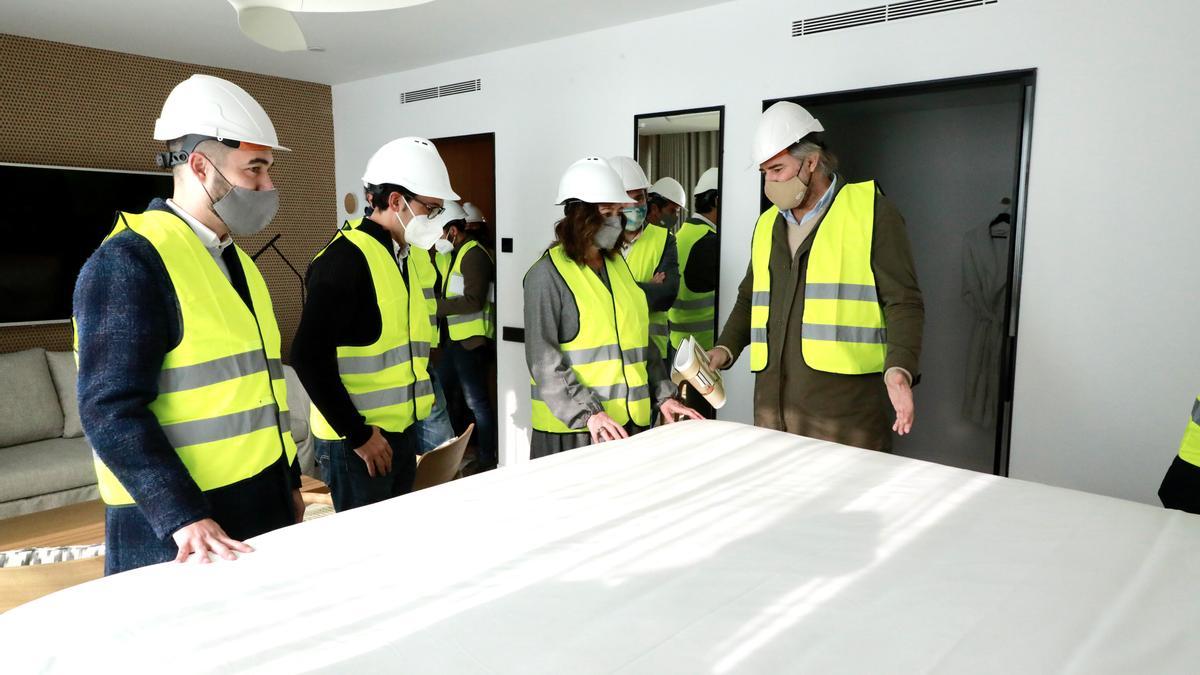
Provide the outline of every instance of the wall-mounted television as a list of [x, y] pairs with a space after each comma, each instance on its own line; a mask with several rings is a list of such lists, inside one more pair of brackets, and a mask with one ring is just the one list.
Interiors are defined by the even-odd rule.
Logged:
[[25, 324], [65, 321], [71, 318], [73, 288], [82, 265], [112, 228], [117, 211], [142, 212], [153, 197], [168, 197], [172, 192], [172, 178], [170, 172], [132, 172], [0, 163], [0, 324]]

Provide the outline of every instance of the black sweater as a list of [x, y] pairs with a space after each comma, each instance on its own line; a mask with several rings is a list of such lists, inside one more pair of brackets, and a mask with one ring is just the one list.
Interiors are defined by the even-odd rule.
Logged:
[[[372, 431], [353, 403], [339, 377], [336, 352], [338, 346], [367, 346], [379, 339], [382, 325], [374, 285], [366, 259], [359, 248], [344, 237], [337, 237], [309, 267], [306, 279], [307, 296], [300, 323], [292, 343], [291, 363], [314, 404], [337, 433], [349, 440], [353, 447], [359, 447], [369, 439]], [[369, 219], [364, 219], [358, 229], [374, 238], [390, 252], [394, 249], [391, 236], [382, 226]], [[400, 263], [402, 275], [408, 284], [407, 264]]]

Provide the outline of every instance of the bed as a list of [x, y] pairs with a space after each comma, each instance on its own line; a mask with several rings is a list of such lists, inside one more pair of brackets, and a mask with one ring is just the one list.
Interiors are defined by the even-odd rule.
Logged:
[[72, 587], [0, 615], [0, 662], [8, 673], [64, 672], [635, 673], [1195, 673], [1200, 665], [1200, 593], [1188, 583], [1200, 563], [1200, 518], [1151, 506], [895, 457], [732, 423], [709, 421], [663, 427], [630, 439], [540, 459], [271, 533], [250, 541], [258, 550], [237, 561], [202, 566], [168, 563]]

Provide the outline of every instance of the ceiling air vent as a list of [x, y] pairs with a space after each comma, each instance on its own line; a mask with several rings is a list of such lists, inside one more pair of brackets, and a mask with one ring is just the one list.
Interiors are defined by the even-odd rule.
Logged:
[[481, 90], [481, 79], [475, 79], [466, 81], [404, 92], [401, 95], [401, 103], [404, 104], [454, 95], [479, 91]]
[[799, 20], [792, 22], [792, 36], [797, 37], [816, 34], [944, 12], [996, 4], [999, 0], [907, 0], [856, 10]]

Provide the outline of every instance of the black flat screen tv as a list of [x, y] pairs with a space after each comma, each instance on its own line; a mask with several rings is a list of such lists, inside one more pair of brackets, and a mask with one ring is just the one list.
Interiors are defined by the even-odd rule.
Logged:
[[75, 282], [83, 264], [111, 230], [117, 211], [142, 212], [153, 197], [169, 197], [172, 191], [172, 178], [170, 172], [132, 172], [7, 164], [0, 164], [0, 324], [26, 324], [69, 320], [72, 314], [72, 295]]

